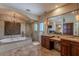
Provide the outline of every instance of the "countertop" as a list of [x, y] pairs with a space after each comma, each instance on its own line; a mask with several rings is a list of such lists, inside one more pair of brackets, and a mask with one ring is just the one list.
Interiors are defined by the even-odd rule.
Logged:
[[79, 42], [79, 37], [75, 37], [73, 36], [71, 37], [67, 36], [69, 37], [65, 36], [61, 36], [60, 38], [65, 40], [76, 41], [74, 42]]
[[79, 42], [79, 37], [71, 35], [66, 35], [54, 34], [46, 34], [42, 36], [55, 36], [49, 39], [51, 39], [61, 41], [61, 39], [65, 40], [76, 41], [74, 42]]
[[61, 38], [54, 37], [49, 39], [52, 41], [54, 40], [55, 41], [61, 41]]

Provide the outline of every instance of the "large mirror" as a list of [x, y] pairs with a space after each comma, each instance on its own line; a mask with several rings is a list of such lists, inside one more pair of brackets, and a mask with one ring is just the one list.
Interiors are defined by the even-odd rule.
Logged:
[[61, 34], [72, 35], [79, 36], [79, 22], [76, 17], [78, 11], [71, 11], [73, 12], [69, 12], [59, 16], [51, 17], [47, 20], [49, 20], [48, 30], [48, 34], [49, 33]]

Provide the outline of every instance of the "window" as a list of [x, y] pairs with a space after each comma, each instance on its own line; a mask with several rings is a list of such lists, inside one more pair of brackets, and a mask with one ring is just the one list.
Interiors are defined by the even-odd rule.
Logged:
[[40, 31], [44, 31], [44, 23], [40, 23]]
[[36, 22], [34, 25], [34, 31], [37, 31], [37, 27], [38, 27]]

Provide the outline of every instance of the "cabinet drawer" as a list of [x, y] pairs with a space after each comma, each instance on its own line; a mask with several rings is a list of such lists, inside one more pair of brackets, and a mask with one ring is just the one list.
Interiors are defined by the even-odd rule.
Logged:
[[74, 46], [78, 46], [79, 48], [79, 42], [73, 42], [73, 40], [70, 44], [73, 46], [74, 44]]
[[61, 45], [71, 46], [70, 45], [70, 41], [63, 39], [61, 39]]

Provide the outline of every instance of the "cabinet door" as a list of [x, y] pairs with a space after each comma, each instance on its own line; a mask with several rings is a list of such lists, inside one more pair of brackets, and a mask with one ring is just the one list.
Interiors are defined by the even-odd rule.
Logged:
[[66, 45], [63, 45], [62, 43], [61, 48], [61, 55], [64, 56], [70, 56], [70, 47]]
[[41, 36], [41, 46], [45, 47], [45, 37], [43, 36]]
[[79, 56], [79, 47], [73, 46], [71, 52], [72, 50], [71, 55], [74, 56]]
[[41, 36], [41, 46], [43, 46], [43, 36]]
[[50, 48], [50, 46], [49, 37], [47, 36], [42, 36], [41, 43], [42, 46], [48, 49]]
[[46, 38], [45, 44], [47, 49], [50, 49], [50, 45], [49, 38]]
[[79, 43], [76, 43], [76, 42], [72, 44], [71, 49], [71, 55], [74, 56], [79, 56]]
[[70, 56], [70, 41], [62, 39], [61, 42], [61, 55], [64, 56]]

